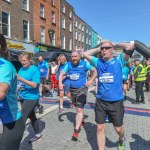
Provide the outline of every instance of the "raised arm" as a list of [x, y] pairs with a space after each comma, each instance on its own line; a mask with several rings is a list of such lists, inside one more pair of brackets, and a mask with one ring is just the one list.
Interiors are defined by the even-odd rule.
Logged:
[[82, 56], [86, 59], [91, 63], [92, 56], [100, 52], [100, 47], [96, 48], [95, 48], [82, 53]]

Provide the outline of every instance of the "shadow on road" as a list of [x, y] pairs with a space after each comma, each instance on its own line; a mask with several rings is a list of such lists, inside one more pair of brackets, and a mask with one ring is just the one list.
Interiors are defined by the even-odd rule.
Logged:
[[[65, 120], [61, 119], [64, 117], [62, 116], [66, 116], [69, 121], [75, 126], [75, 121], [76, 113], [71, 112], [68, 112], [58, 115], [58, 121], [63, 122]], [[89, 116], [86, 115], [84, 115], [84, 119], [85, 119]]]
[[132, 134], [132, 138], [134, 139], [134, 142], [130, 142], [130, 149], [133, 150], [136, 148], [146, 150], [150, 150], [150, 140], [146, 140], [141, 137], [140, 135], [136, 134]]
[[[33, 150], [33, 146], [31, 142], [31, 144], [28, 143], [29, 141], [34, 135], [35, 134], [33, 129], [30, 123], [25, 132], [29, 132], [28, 136], [24, 138], [25, 139], [21, 142], [20, 149], [18, 150]], [[38, 120], [41, 134], [42, 132], [45, 128], [45, 122], [44, 122], [39, 119]]]
[[97, 141], [96, 134], [96, 130], [97, 126], [95, 124], [88, 122], [87, 121], [84, 127], [86, 134], [88, 142], [91, 146], [91, 149], [94, 150], [98, 150]]

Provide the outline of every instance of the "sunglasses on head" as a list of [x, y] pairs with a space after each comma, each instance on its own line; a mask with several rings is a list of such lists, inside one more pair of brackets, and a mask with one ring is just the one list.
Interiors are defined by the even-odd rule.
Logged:
[[107, 50], [114, 47], [110, 47], [108, 46], [106, 47], [101, 47], [101, 50], [104, 50], [105, 49]]

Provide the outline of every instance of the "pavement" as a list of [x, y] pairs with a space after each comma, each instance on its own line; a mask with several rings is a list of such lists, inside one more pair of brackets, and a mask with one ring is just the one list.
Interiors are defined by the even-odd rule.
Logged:
[[[42, 140], [32, 144], [28, 144], [28, 140], [35, 134], [29, 122], [28, 123], [29, 125], [27, 129], [24, 133], [24, 136], [19, 150], [78, 150], [98, 150], [97, 146], [96, 133], [96, 127], [94, 110], [95, 96], [94, 87], [91, 87], [88, 93], [87, 99], [87, 103], [85, 106], [85, 114], [84, 116], [86, 124], [81, 130], [79, 136], [79, 140], [76, 142], [71, 141], [72, 131], [73, 133], [76, 111], [69, 107], [70, 101], [66, 98], [64, 103], [65, 111], [64, 113], [60, 114], [57, 113], [58, 109], [58, 100], [57, 96], [51, 97], [41, 98], [40, 102], [44, 107], [44, 112], [41, 116], [37, 113], [39, 119], [40, 129], [43, 136]], [[124, 103], [125, 109], [124, 123], [125, 133], [125, 150], [150, 150], [150, 92], [145, 92], [145, 104], [134, 104], [135, 96], [134, 87], [127, 92], [127, 99]], [[115, 131], [111, 123], [106, 123], [106, 150], [117, 150], [118, 136]]]

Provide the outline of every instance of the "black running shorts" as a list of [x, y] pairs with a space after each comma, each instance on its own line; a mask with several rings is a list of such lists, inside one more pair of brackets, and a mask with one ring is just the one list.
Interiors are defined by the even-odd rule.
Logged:
[[84, 108], [84, 106], [86, 103], [87, 93], [87, 89], [89, 88], [85, 87], [81, 87], [83, 88], [70, 88], [71, 96], [72, 101], [75, 106], [80, 108]]
[[115, 101], [111, 102], [109, 101], [105, 101], [100, 99], [96, 99], [95, 115], [95, 120], [97, 124], [104, 124], [106, 121], [106, 115], [108, 115], [110, 122], [113, 123], [114, 126], [119, 127], [123, 125], [124, 111], [124, 109], [123, 100]]

